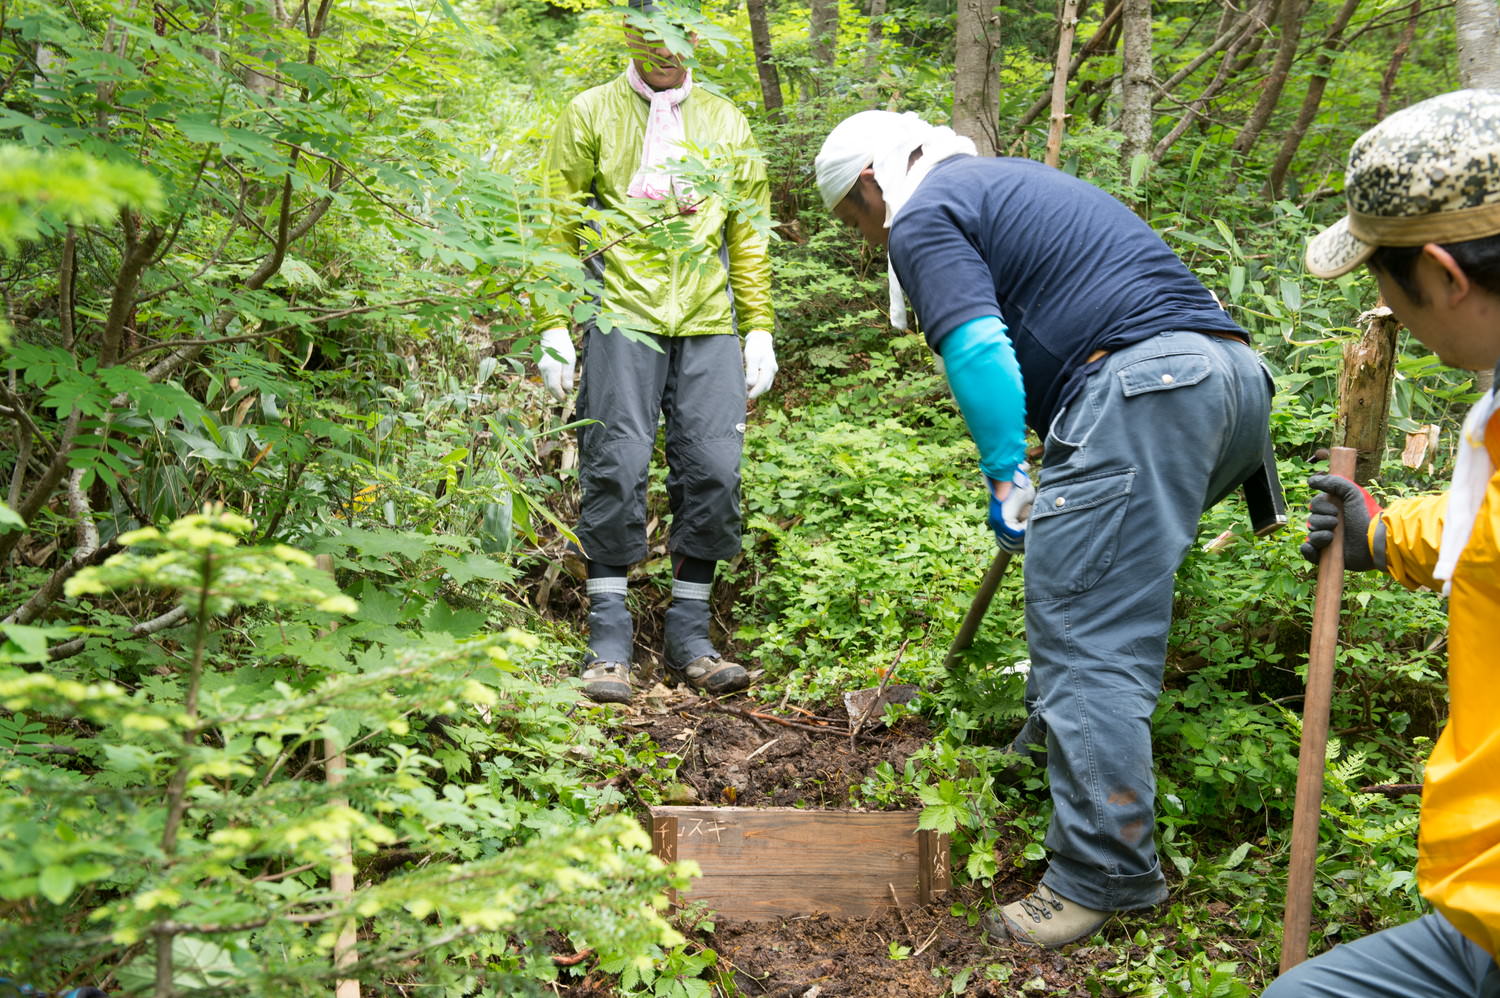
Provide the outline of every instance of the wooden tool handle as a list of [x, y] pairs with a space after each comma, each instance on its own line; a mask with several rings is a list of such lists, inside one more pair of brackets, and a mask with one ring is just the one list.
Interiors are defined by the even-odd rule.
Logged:
[[945, 670], [951, 667], [959, 654], [969, 648], [984, 616], [1013, 557], [1013, 553], [1002, 549], [997, 552], [980, 584], [973, 601], [947, 654], [944, 664]]
[[[1341, 516], [1329, 545], [1322, 552], [1318, 573], [1304, 704], [1280, 970], [1283, 974], [1307, 958], [1328, 734], [1333, 674], [1338, 638], [1344, 567], [1343, 550], [1344, 523]], [[1330, 456], [1330, 473], [1354, 480], [1357, 450], [1346, 447], [1333, 447]]]

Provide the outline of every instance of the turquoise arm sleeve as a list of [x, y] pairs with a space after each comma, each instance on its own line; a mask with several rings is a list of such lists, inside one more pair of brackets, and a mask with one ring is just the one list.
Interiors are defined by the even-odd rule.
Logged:
[[996, 481], [1009, 482], [1015, 470], [1025, 457], [1025, 393], [1019, 365], [1004, 322], [996, 315], [969, 320], [940, 339], [938, 350], [943, 359], [948, 382], [970, 434], [979, 450], [981, 471]]

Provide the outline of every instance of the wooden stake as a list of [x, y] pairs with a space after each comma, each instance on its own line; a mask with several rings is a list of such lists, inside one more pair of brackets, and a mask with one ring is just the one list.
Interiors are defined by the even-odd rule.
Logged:
[[[349, 837], [341, 839], [330, 877], [331, 892], [339, 898], [352, 899], [354, 887], [352, 845]], [[335, 970], [340, 970], [357, 962], [357, 932], [353, 918], [341, 924], [334, 948], [333, 959]], [[325, 738], [325, 779], [328, 787], [334, 791], [344, 782], [347, 766], [346, 758], [341, 746], [335, 738]], [[360, 998], [359, 980], [341, 979], [336, 981], [334, 998]], [[331, 555], [322, 554], [316, 557], [317, 566], [332, 575], [333, 564]], [[348, 799], [341, 795], [330, 797], [330, 804], [339, 807], [348, 807]]]
[[[1344, 527], [1341, 516], [1330, 544], [1324, 549], [1319, 563], [1303, 715], [1280, 970], [1283, 974], [1307, 958], [1328, 735], [1334, 665], [1338, 639], [1344, 566], [1343, 545]], [[1348, 447], [1332, 447], [1329, 472], [1354, 480], [1357, 452]]]

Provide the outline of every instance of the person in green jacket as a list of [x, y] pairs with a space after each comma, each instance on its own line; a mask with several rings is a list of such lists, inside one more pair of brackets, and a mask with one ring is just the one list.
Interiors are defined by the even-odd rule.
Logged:
[[[709, 636], [709, 598], [716, 564], [740, 550], [740, 467], [747, 402], [769, 389], [777, 369], [771, 333], [769, 237], [753, 225], [747, 205], [769, 217], [769, 190], [764, 167], [745, 116], [728, 101], [695, 85], [691, 72], [652, 29], [665, 18], [679, 24], [693, 16], [649, 0], [631, 0], [624, 33], [631, 57], [623, 74], [572, 99], [557, 123], [546, 160], [548, 191], [559, 205], [549, 236], [554, 247], [585, 260], [600, 318], [582, 324], [582, 367], [576, 415], [591, 422], [579, 430], [581, 506], [575, 535], [588, 566], [589, 636], [583, 675], [585, 694], [599, 702], [628, 702], [634, 625], [625, 601], [628, 568], [647, 556], [646, 493], [650, 456], [664, 416], [674, 600], [666, 613], [664, 660], [670, 677], [717, 696], [749, 685], [748, 671], [719, 654]], [[539, 315], [542, 343], [539, 370], [545, 386], [560, 401], [572, 390], [576, 355], [566, 313]], [[723, 166], [733, 198], [696, 191], [673, 163], [686, 158]], [[672, 249], [662, 249], [661, 224], [666, 219], [685, 230]], [[606, 212], [586, 225], [582, 213], [590, 202]]]

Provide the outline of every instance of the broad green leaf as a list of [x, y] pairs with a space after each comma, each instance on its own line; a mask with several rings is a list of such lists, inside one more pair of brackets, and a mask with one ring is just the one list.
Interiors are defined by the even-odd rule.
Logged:
[[37, 880], [37, 886], [40, 893], [55, 904], [61, 905], [69, 898], [76, 884], [76, 879], [70, 867], [58, 864], [44, 866]]

